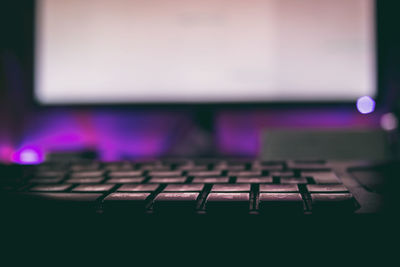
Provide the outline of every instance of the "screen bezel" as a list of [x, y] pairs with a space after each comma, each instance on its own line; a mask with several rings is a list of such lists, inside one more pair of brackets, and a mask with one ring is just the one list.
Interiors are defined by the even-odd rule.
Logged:
[[[323, 107], [332, 108], [353, 106], [356, 100], [290, 100], [286, 101], [274, 100], [268, 100], [244, 102], [239, 101], [231, 102], [154, 102], [115, 102], [63, 103], [44, 103], [39, 100], [36, 94], [35, 85], [36, 70], [35, 65], [35, 60], [38, 40], [36, 40], [37, 24], [37, 17], [36, 19], [37, 10], [40, 0], [34, 0], [32, 16], [33, 35], [32, 36], [32, 60], [31, 81], [30, 99], [35, 108], [47, 108], [51, 107], [56, 108], [105, 108], [152, 109], [156, 108], [163, 109], [208, 109], [253, 108], [281, 108], [286, 109], [302, 107]], [[374, 43], [375, 81], [375, 96], [370, 96], [375, 99], [379, 108], [382, 101], [383, 92], [382, 79], [382, 68], [380, 58], [380, 54], [382, 54], [382, 49], [380, 40], [381, 32], [380, 14], [384, 12], [379, 2], [375, 0], [374, 3]]]

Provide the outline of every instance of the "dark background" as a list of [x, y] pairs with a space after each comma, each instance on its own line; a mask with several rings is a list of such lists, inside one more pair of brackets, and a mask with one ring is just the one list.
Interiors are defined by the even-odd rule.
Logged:
[[211, 106], [195, 107], [137, 107], [133, 106], [117, 107], [42, 107], [35, 105], [32, 98], [33, 72], [34, 1], [23, 0], [17, 1], [5, 0], [0, 3], [1, 26], [0, 47], [0, 160], [18, 160], [19, 153], [27, 148], [37, 151], [40, 160], [46, 152], [56, 150], [78, 150], [97, 149], [102, 159], [111, 160], [123, 158], [160, 156], [168, 154], [181, 155], [207, 154], [212, 147], [213, 152], [225, 155], [257, 156], [259, 152], [261, 131], [267, 128], [305, 128], [309, 127], [328, 128], [343, 128], [350, 127], [373, 128], [379, 127], [380, 116], [389, 110], [399, 113], [400, 73], [400, 26], [398, 13], [400, 5], [397, 1], [377, 0], [378, 71], [379, 89], [377, 110], [373, 114], [361, 115], [356, 111], [354, 103], [328, 105], [308, 104], [304, 103], [292, 105], [274, 104], [247, 106], [227, 106], [217, 109]]

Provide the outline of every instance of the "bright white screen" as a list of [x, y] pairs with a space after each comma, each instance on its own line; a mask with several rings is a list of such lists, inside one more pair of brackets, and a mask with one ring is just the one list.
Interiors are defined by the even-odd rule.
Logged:
[[71, 103], [212, 102], [244, 102], [354, 100], [362, 95], [375, 95], [374, 0], [154, 0], [39, 0], [37, 10], [37, 21], [35, 95], [40, 102], [48, 104]]

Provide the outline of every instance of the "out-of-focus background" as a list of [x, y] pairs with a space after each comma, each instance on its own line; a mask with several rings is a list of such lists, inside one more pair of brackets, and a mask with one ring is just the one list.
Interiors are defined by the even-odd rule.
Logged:
[[33, 103], [32, 96], [33, 76], [32, 69], [34, 64], [33, 51], [34, 21], [33, 17], [34, 1], [11, 1], [7, 0], [0, 4], [2, 29], [0, 39], [0, 162], [38, 163], [44, 160], [47, 153], [55, 151], [96, 151], [101, 159], [110, 161], [124, 159], [157, 157], [169, 155], [191, 155], [202, 154], [210, 143], [216, 153], [223, 155], [254, 157], [260, 154], [262, 132], [266, 129], [279, 128], [306, 129], [310, 128], [337, 129], [359, 128], [395, 130], [397, 126], [394, 115], [399, 114], [400, 98], [400, 47], [398, 23], [398, 5], [392, 1], [378, 1], [378, 37], [380, 42], [377, 48], [379, 60], [379, 97], [375, 99], [377, 105], [369, 99], [362, 99], [352, 104], [308, 105], [273, 105], [239, 108], [231, 106], [212, 110], [213, 120], [212, 134], [215, 142], [211, 142], [208, 133], [198, 128], [199, 114], [211, 112], [207, 106], [199, 109], [184, 107], [172, 107], [144, 108], [110, 106], [106, 107], [41, 107]]

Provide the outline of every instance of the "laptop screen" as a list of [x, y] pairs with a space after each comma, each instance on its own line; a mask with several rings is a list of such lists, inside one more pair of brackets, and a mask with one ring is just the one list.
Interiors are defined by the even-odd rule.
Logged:
[[162, 0], [38, 0], [36, 11], [35, 88], [35, 97], [42, 104], [195, 103], [224, 103], [314, 101], [352, 101], [362, 96], [374, 96], [376, 91], [375, 32], [375, 0], [369, 0]]

